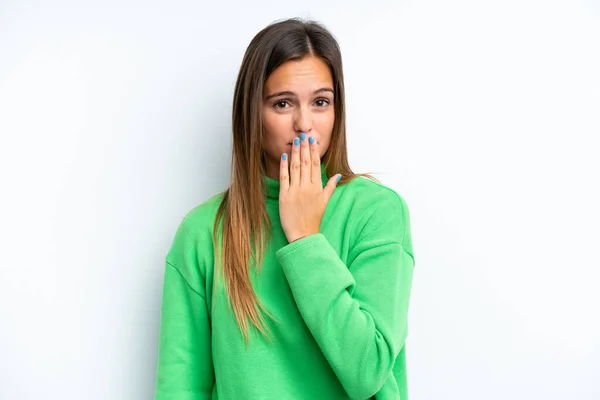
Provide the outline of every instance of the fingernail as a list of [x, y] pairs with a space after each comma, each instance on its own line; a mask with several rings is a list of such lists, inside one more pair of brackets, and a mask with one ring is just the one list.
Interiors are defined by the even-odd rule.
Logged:
[[284, 161], [287, 160], [287, 155], [285, 152], [282, 156], [282, 158]]
[[315, 140], [314, 137], [310, 137], [309, 142], [310, 144], [314, 144]]
[[294, 141], [294, 145], [297, 146], [299, 145], [300, 141], [298, 138], [295, 138]]
[[306, 139], [306, 135], [303, 133], [301, 133], [300, 136], [300, 140], [304, 140]]
[[338, 176], [336, 179], [336, 183], [340, 181], [342, 177], [343, 176], [339, 175]]

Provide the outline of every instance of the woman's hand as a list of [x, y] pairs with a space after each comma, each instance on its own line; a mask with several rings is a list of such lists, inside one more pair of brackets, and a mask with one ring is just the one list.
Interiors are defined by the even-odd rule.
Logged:
[[320, 232], [320, 225], [328, 202], [336, 188], [336, 183], [341, 175], [333, 176], [324, 188], [321, 175], [320, 157], [316, 141], [312, 137], [308, 138], [305, 134], [301, 134], [300, 138], [295, 138], [292, 146], [291, 159], [287, 161], [287, 155], [283, 154], [280, 163], [280, 182], [279, 209], [282, 226], [289, 243], [306, 236]]

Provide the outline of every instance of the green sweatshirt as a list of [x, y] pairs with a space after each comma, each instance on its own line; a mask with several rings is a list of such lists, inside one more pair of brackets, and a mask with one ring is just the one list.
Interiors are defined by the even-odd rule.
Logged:
[[[407, 399], [405, 344], [407, 333], [407, 316], [414, 264], [409, 213], [406, 202], [392, 189], [362, 177], [337, 187], [327, 207], [319, 232], [288, 244], [281, 226], [278, 207], [279, 181], [265, 176], [267, 185], [266, 202], [273, 229], [261, 273], [251, 273], [251, 281], [259, 299], [278, 322], [266, 319], [273, 336], [271, 344], [250, 325], [250, 342], [247, 350], [220, 278], [213, 294], [214, 260], [212, 234], [217, 209], [224, 193], [214, 196], [188, 213], [179, 226], [166, 260], [162, 302], [156, 393], [155, 400], [198, 400], [202, 399], [241, 400], [269, 399], [284, 400], [353, 399]], [[322, 166], [323, 184], [328, 179]]]

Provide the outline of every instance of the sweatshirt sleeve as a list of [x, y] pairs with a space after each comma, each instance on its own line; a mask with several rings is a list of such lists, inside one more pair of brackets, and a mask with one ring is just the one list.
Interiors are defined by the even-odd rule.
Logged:
[[282, 247], [276, 254], [290, 286], [300, 313], [326, 358], [351, 399], [366, 399], [378, 392], [391, 373], [397, 356], [402, 348], [407, 334], [407, 318], [414, 264], [408, 207], [403, 199], [392, 191], [390, 196], [369, 208], [359, 227], [356, 242], [349, 252], [346, 265], [340, 258], [323, 233], [308, 236]]
[[183, 225], [179, 229], [167, 259], [164, 278], [160, 324], [157, 378], [155, 400], [211, 400], [214, 381], [214, 373], [211, 352], [211, 339], [208, 308], [200, 278], [199, 269], [194, 242]]

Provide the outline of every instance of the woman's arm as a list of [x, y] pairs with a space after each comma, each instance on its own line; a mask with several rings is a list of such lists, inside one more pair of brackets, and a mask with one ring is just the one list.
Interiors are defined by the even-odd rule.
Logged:
[[193, 241], [181, 224], [166, 262], [160, 322], [160, 332], [156, 389], [155, 400], [211, 400], [214, 381], [214, 372], [211, 351], [211, 335], [208, 308], [201, 285], [192, 285], [188, 282], [196, 280], [189, 277], [197, 276], [198, 270], [196, 252]]
[[277, 255], [289, 283], [300, 312], [322, 351], [350, 397], [356, 399], [366, 399], [378, 392], [391, 373], [396, 357], [402, 348], [407, 334], [407, 317], [414, 265], [408, 208], [403, 199], [394, 192], [373, 206], [361, 228], [355, 246], [350, 250], [347, 266], [339, 257], [323, 233], [305, 237], [278, 250]]

